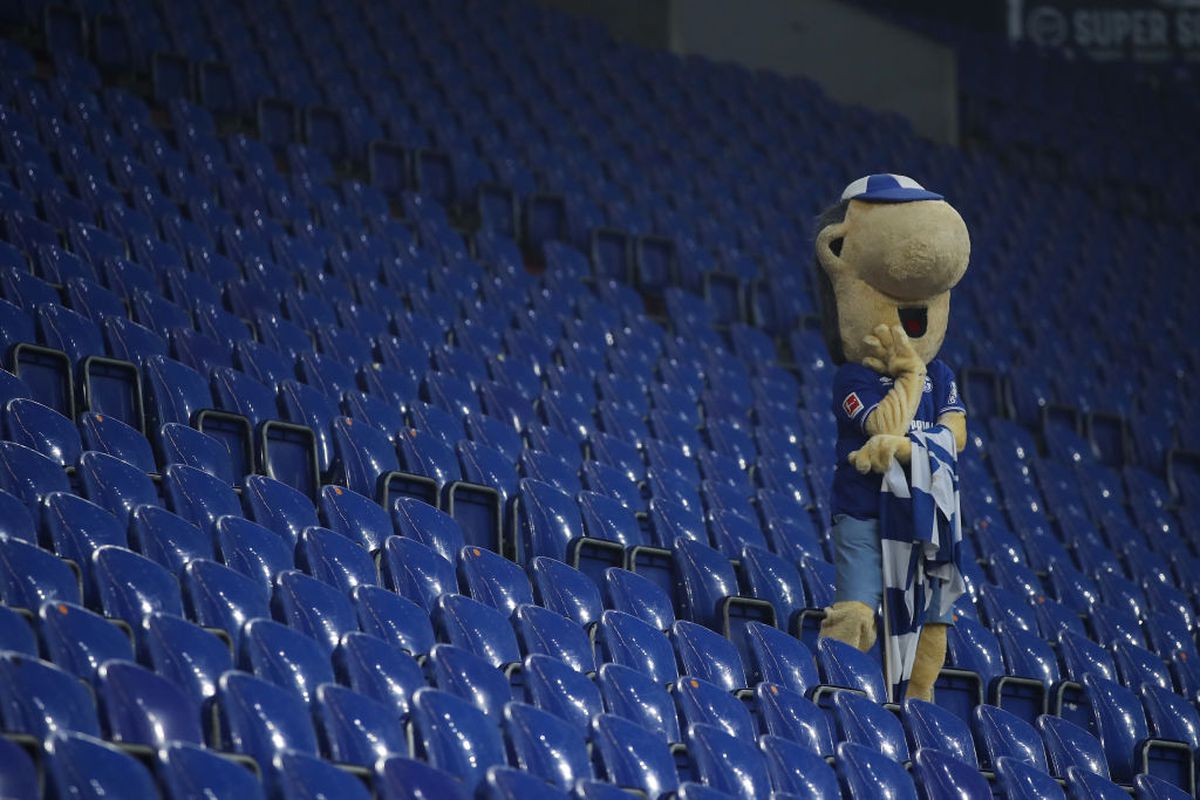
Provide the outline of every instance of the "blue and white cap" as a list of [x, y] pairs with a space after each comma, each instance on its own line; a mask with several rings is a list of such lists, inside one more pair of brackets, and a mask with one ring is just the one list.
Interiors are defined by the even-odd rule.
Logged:
[[904, 175], [886, 173], [868, 175], [848, 184], [842, 195], [842, 200], [859, 200], [867, 202], [896, 203], [924, 200], [943, 200], [943, 196], [926, 190], [912, 178]]

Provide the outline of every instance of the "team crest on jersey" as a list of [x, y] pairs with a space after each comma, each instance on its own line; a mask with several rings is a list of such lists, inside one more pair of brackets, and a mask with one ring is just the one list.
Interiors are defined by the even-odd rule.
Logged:
[[854, 418], [858, 412], [862, 410], [862, 404], [856, 393], [852, 392], [847, 396], [843, 402], [843, 410], [849, 418]]

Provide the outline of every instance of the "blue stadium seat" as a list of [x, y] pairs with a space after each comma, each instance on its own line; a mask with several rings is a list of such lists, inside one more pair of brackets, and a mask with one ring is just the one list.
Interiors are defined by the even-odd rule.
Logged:
[[464, 648], [484, 658], [495, 667], [501, 667], [521, 660], [515, 634], [502, 613], [491, 607], [463, 595], [447, 594], [438, 598], [434, 608], [434, 623], [440, 639]]
[[675, 655], [670, 641], [665, 634], [634, 616], [613, 610], [607, 610], [602, 614], [597, 633], [597, 639], [601, 652], [606, 655], [606, 660], [636, 669], [661, 685], [669, 684], [678, 677]]
[[669, 744], [681, 740], [678, 717], [675, 704], [666, 689], [643, 672], [632, 667], [607, 662], [599, 669], [598, 682], [608, 712], [634, 722]]
[[[131, 661], [134, 655], [133, 644], [129, 636], [111, 621], [84, 608], [59, 601], [44, 604], [38, 611], [39, 630], [46, 654], [56, 665], [92, 683], [101, 664], [112, 659]], [[36, 655], [33, 650], [24, 650], [29, 654]], [[17, 646], [8, 649], [21, 650]]]
[[60, 465], [37, 451], [14, 442], [0, 442], [0, 464], [4, 468], [0, 473], [0, 488], [24, 501], [31, 513], [36, 513], [47, 494], [56, 491], [71, 491], [67, 476]]
[[123, 620], [135, 629], [140, 628], [145, 615], [155, 612], [182, 615], [183, 609], [179, 583], [175, 577], [159, 564], [132, 551], [115, 545], [102, 545], [93, 554], [93, 565], [99, 603], [106, 615]]
[[82, 492], [85, 497], [115, 515], [123, 524], [127, 523], [134, 510], [144, 505], [161, 505], [156, 488], [148, 475], [135, 466], [118, 458], [96, 451], [86, 451], [80, 458], [78, 473], [82, 486]]
[[754, 546], [745, 546], [740, 554], [741, 564], [752, 596], [769, 601], [775, 610], [775, 618], [780, 628], [799, 635], [801, 624], [799, 615], [807, 606], [802, 580], [794, 562], [785, 557]]
[[468, 793], [473, 792], [483, 778], [488, 767], [506, 762], [504, 745], [497, 727], [480, 711], [471, 706], [468, 702], [445, 692], [425, 688], [417, 691], [413, 698], [413, 716], [419, 749], [433, 766], [460, 777]]
[[285, 800], [302, 800], [308, 797], [344, 797], [350, 800], [367, 800], [372, 796], [362, 780], [347, 770], [316, 756], [292, 751], [276, 753], [273, 765], [278, 784], [279, 796]]
[[286, 571], [277, 575], [272, 603], [277, 618], [315, 640], [321, 645], [328, 655], [334, 651], [345, 633], [359, 630], [353, 605], [347, 596], [337, 589], [298, 571]]
[[160, 436], [163, 458], [166, 465], [179, 464], [195, 468], [220, 479], [229, 485], [241, 485], [244, 475], [235, 474], [234, 460], [225, 442], [213, 437], [185, 424], [169, 422], [160, 427]]
[[28, 398], [13, 398], [4, 407], [4, 421], [8, 439], [37, 451], [61, 467], [74, 467], [82, 451], [79, 432], [72, 421], [52, 409]]
[[318, 722], [328, 746], [329, 757], [336, 762], [371, 767], [380, 759], [393, 755], [408, 755], [408, 746], [403, 728], [393, 710], [377, 701], [340, 686], [325, 684], [317, 688], [315, 711]]
[[393, 536], [385, 540], [381, 555], [381, 576], [385, 587], [411, 600], [430, 612], [441, 595], [458, 592], [458, 583], [454, 565], [431, 548], [414, 539], [400, 536]]
[[438, 797], [450, 800], [467, 800], [472, 796], [465, 787], [463, 782], [449, 773], [418, 760], [394, 756], [379, 762], [376, 766], [376, 786], [383, 800], [433, 800]]
[[948, 710], [929, 702], [910, 698], [905, 700], [903, 707], [903, 721], [912, 749], [917, 752], [929, 748], [938, 750], [973, 767], [978, 765], [974, 742], [967, 722]]
[[311, 526], [319, 525], [317, 513], [308, 496], [286, 483], [261, 475], [255, 475], [246, 477], [242, 500], [248, 517], [273, 530], [294, 548], [302, 531]]
[[341, 477], [348, 489], [375, 498], [385, 507], [390, 507], [391, 498], [398, 496], [416, 497], [437, 506], [440, 494], [440, 485], [433, 477], [426, 475], [412, 475], [401, 471], [395, 448], [392, 443], [382, 431], [344, 417], [337, 417], [331, 421], [332, 438]]
[[159, 750], [156, 771], [164, 792], [164, 796], [170, 800], [184, 800], [191, 797], [242, 798], [249, 800], [261, 800], [265, 797], [262, 786], [255, 774], [243, 765], [215, 753], [207, 748], [180, 742], [172, 742]]
[[775, 625], [775, 610], [769, 601], [740, 596], [737, 578], [732, 565], [723, 554], [698, 542], [681, 538], [675, 542], [673, 561], [680, 577], [684, 602], [681, 616], [719, 632], [736, 642], [743, 640], [742, 629], [752, 621]]
[[36, 544], [38, 540], [38, 534], [33, 515], [30, 510], [20, 498], [4, 491], [0, 491], [0, 537], [9, 538]]
[[505, 704], [513, 699], [512, 688], [506, 673], [497, 668], [482, 656], [461, 647], [440, 643], [432, 649], [429, 660], [434, 685], [438, 688], [464, 698], [494, 719], [500, 719]]
[[817, 653], [817, 661], [823, 684], [827, 685], [860, 690], [873, 701], [879, 703], [886, 702], [886, 692], [880, 666], [869, 656], [842, 642], [823, 636], [818, 642]]
[[523, 561], [528, 563], [538, 556], [546, 556], [578, 568], [598, 583], [604, 568], [624, 565], [624, 548], [618, 543], [594, 539], [586, 536], [578, 508], [570, 495], [540, 481], [525, 479], [521, 482], [520, 510], [522, 525]]
[[35, 657], [10, 652], [0, 655], [0, 719], [6, 732], [29, 734], [41, 739], [57, 731], [73, 731], [94, 736], [101, 735], [93, 697], [87, 686], [73, 675]]
[[1049, 800], [1065, 800], [1066, 796], [1056, 781], [1043, 771], [1014, 757], [1005, 757], [996, 765], [997, 787], [1005, 800], [1033, 800], [1033, 798], [1045, 798]]
[[444, 559], [455, 564], [466, 543], [461, 528], [454, 518], [429, 504], [412, 498], [397, 498], [392, 505], [392, 520], [395, 531], [402, 536], [412, 538], [431, 548]]
[[[153, 797], [157, 795], [157, 788], [149, 771], [137, 760], [91, 734], [80, 732], [59, 731], [48, 737], [45, 743], [45, 767], [49, 793], [58, 797], [102, 798], [120, 796], [139, 797]], [[86, 782], [79, 780], [80, 775], [87, 775]]]
[[519, 606], [533, 603], [532, 588], [524, 571], [512, 562], [490, 551], [475, 547], [462, 547], [458, 559], [462, 581], [472, 598], [495, 608], [510, 618]]
[[599, 688], [590, 678], [558, 659], [541, 653], [534, 653], [525, 658], [522, 671], [527, 698], [533, 705], [559, 717], [579, 729], [585, 729], [593, 716], [604, 711], [604, 704]]
[[43, 528], [55, 553], [60, 557], [73, 562], [79, 569], [84, 581], [86, 596], [95, 601], [95, 585], [92, 579], [92, 557], [98, 548], [106, 544], [125, 548], [128, 544], [124, 528], [115, 517], [102, 508], [75, 495], [62, 492], [54, 492], [46, 496], [43, 512]]
[[189, 618], [201, 625], [223, 631], [236, 648], [245, 621], [257, 617], [271, 618], [270, 595], [259, 582], [221, 564], [198, 558], [190, 563], [184, 569], [184, 584], [188, 600]]
[[327, 485], [321, 488], [319, 502], [320, 520], [325, 526], [354, 540], [373, 554], [380, 550], [385, 539], [392, 534], [393, 530], [387, 511], [369, 498], [340, 486]]
[[564, 790], [573, 788], [578, 780], [592, 779], [592, 769], [585, 741], [584, 729], [574, 727], [562, 719], [532, 706], [517, 702], [511, 702], [505, 706], [503, 715], [506, 738], [515, 756], [516, 765], [528, 773]]
[[592, 645], [586, 632], [574, 622], [550, 610], [531, 604], [525, 604], [518, 607], [513, 617], [514, 624], [525, 653], [529, 655], [541, 653], [559, 659], [580, 672], [589, 673], [594, 671], [596, 665]]
[[98, 670], [97, 693], [106, 729], [114, 742], [159, 748], [171, 742], [180, 742], [199, 745], [203, 743], [199, 704], [168, 679], [130, 661], [107, 661]]
[[915, 800], [917, 793], [910, 777], [899, 763], [866, 746], [849, 742], [844, 742], [838, 745], [837, 758], [837, 768], [851, 800], [862, 800], [883, 795], [901, 800], [908, 798]]
[[[30, 623], [22, 613], [6, 606], [0, 606], [0, 650], [7, 650], [34, 656], [38, 656], [38, 644]], [[52, 654], [51, 661], [55, 660]]]
[[1118, 782], [1131, 782], [1135, 774], [1144, 773], [1150, 774], [1193, 792], [1196, 786], [1195, 765], [1190, 746], [1184, 742], [1167, 741], [1150, 737], [1144, 712], [1134, 691], [1115, 682], [1088, 673], [1083, 679], [1096, 730], [1114, 780]]
[[364, 632], [382, 639], [414, 655], [425, 655], [434, 645], [434, 633], [427, 612], [415, 603], [378, 586], [362, 585], [352, 591], [360, 627]]
[[962, 761], [936, 748], [928, 747], [917, 751], [914, 762], [914, 774], [926, 797], [978, 797], [985, 798], [991, 796], [991, 790], [987, 781], [972, 764]]
[[38, 772], [29, 753], [18, 744], [7, 738], [0, 738], [0, 794], [12, 797], [37, 797], [40, 793]]
[[0, 540], [0, 599], [8, 606], [34, 611], [47, 601], [59, 600], [77, 605], [81, 603], [81, 590], [77, 575], [60, 559], [42, 549], [18, 539], [4, 538]]
[[582, 572], [554, 559], [538, 555], [528, 565], [536, 598], [539, 605], [574, 621], [586, 629], [599, 620], [603, 607], [600, 590], [592, 579]]
[[1082, 728], [1058, 717], [1044, 715], [1038, 718], [1036, 727], [1041, 736], [1047, 753], [1050, 773], [1056, 777], [1066, 778], [1070, 769], [1074, 767], [1108, 778], [1109, 774], [1107, 762], [1100, 744], [1092, 735]]
[[365, 696], [375, 699], [389, 708], [403, 721], [408, 718], [412, 693], [426, 684], [421, 668], [412, 656], [375, 637], [359, 632], [350, 632], [345, 635], [333, 659], [339, 682]]
[[314, 526], [306, 529], [301, 535], [297, 551], [297, 564], [303, 571], [347, 593], [360, 586], [375, 586], [378, 582], [376, 567], [368, 551], [352, 540], [326, 528]]
[[755, 697], [758, 713], [766, 732], [800, 745], [813, 752], [823, 756], [832, 756], [835, 743], [832, 722], [826, 712], [801, 694], [776, 684], [762, 682], [755, 689]]
[[987, 762], [994, 767], [1000, 758], [1007, 757], [1026, 763], [1043, 772], [1049, 772], [1042, 740], [1037, 731], [1032, 725], [1013, 714], [995, 706], [981, 705], [974, 710], [971, 719], [972, 727], [981, 752], [985, 754]]
[[747, 686], [744, 667], [735, 645], [724, 637], [700, 625], [679, 619], [671, 628], [671, 634], [680, 667], [684, 674], [710, 681], [728, 691], [736, 691]]
[[173, 573], [180, 573], [187, 563], [196, 558], [214, 559], [214, 543], [210, 534], [202, 530], [181, 517], [158, 506], [142, 505], [136, 508], [131, 516], [129, 533], [131, 546], [137, 551], [165, 567]]
[[787, 793], [791, 795], [814, 798], [818, 800], [835, 800], [841, 796], [836, 773], [822, 757], [794, 743], [776, 736], [765, 735], [759, 739], [759, 745], [766, 759], [768, 771], [777, 797]]
[[217, 477], [193, 467], [177, 464], [169, 464], [163, 472], [163, 491], [172, 511], [204, 530], [211, 530], [219, 518], [225, 516], [242, 517], [241, 505], [231, 486]]
[[299, 632], [268, 619], [251, 619], [244, 626], [240, 642], [239, 659], [241, 668], [276, 685], [292, 690], [308, 704], [313, 704], [319, 684], [333, 682], [333, 671], [328, 654], [312, 639]]
[[662, 587], [645, 577], [636, 573], [614, 567], [604, 571], [604, 589], [607, 602], [607, 607], [633, 615], [661, 630], [667, 631], [675, 621], [671, 598]]
[[222, 561], [225, 565], [254, 580], [266, 591], [271, 591], [278, 573], [294, 568], [293, 549], [286, 540], [267, 528], [240, 517], [224, 516], [218, 519], [215, 526], [215, 539]]
[[200, 704], [215, 694], [217, 680], [222, 673], [232, 668], [233, 662], [229, 647], [217, 636], [182, 618], [158, 613], [147, 615], [143, 629], [141, 643], [145, 653], [145, 661], [158, 674], [172, 681], [189, 695], [195, 703]]
[[898, 717], [882, 706], [871, 701], [864, 696], [848, 692], [838, 692], [832, 699], [841, 740], [863, 745], [901, 763], [909, 761], [909, 750], [902, 725]]
[[677, 788], [679, 781], [674, 762], [666, 743], [635, 723], [614, 714], [600, 714], [591, 721], [591, 737], [605, 776], [612, 783], [641, 790], [651, 797], [658, 797]]
[[309, 713], [301, 698], [293, 692], [242, 672], [230, 671], [220, 677], [216, 698], [216, 706], [219, 723], [219, 743], [222, 747], [253, 758], [262, 771], [268, 785], [272, 783], [274, 757], [286, 751], [295, 751], [302, 754], [317, 755], [317, 739]]
[[158, 471], [150, 443], [139, 430], [115, 418], [89, 411], [81, 415], [79, 421], [84, 447], [88, 450], [96, 450], [126, 461], [144, 472], [151, 473]]
[[688, 758], [696, 774], [705, 785], [742, 800], [770, 796], [772, 786], [765, 758], [754, 744], [752, 739], [740, 739], [714, 726], [703, 724], [694, 724], [689, 727], [687, 736]]
[[685, 729], [695, 724], [712, 725], [735, 737], [753, 740], [755, 733], [755, 724], [747, 707], [742, 701], [721, 687], [707, 681], [684, 675], [674, 685], [672, 689]]

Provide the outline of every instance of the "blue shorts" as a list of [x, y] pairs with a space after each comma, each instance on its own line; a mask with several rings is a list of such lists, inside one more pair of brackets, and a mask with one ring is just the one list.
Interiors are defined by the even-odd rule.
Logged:
[[[834, 549], [834, 562], [836, 574], [835, 601], [859, 601], [874, 609], [879, 609], [882, 597], [881, 547], [879, 533], [879, 522], [876, 518], [865, 520], [842, 514], [835, 516], [832, 534]], [[953, 610], [943, 616], [931, 618], [926, 622], [953, 624]], [[934, 589], [929, 608], [936, 609], [940, 601], [940, 585]]]

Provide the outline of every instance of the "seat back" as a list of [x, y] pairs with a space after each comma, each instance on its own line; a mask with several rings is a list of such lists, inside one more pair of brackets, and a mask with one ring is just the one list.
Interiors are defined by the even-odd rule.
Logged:
[[496, 667], [520, 660], [519, 648], [512, 628], [502, 613], [491, 607], [463, 595], [445, 594], [438, 599], [434, 608], [435, 627], [444, 641], [464, 648], [480, 656]]
[[883, 796], [900, 800], [916, 800], [917, 794], [911, 779], [903, 766], [874, 749], [850, 742], [843, 742], [837, 748], [837, 769], [847, 789], [850, 800], [866, 800]]
[[643, 673], [631, 667], [613, 663], [606, 663], [601, 666], [598, 675], [598, 684], [608, 712], [637, 723], [640, 727], [653, 733], [667, 743], [681, 741], [678, 717], [674, 702], [665, 688]]
[[740, 656], [735, 645], [723, 636], [703, 626], [684, 620], [679, 620], [672, 626], [671, 633], [680, 666], [685, 674], [712, 682], [727, 691], [735, 691], [748, 685]]
[[94, 736], [100, 736], [100, 729], [92, 694], [79, 679], [54, 665], [31, 656], [13, 652], [0, 653], [0, 718], [6, 731], [14, 733], [26, 733], [41, 739], [57, 731], [74, 731]]
[[909, 758], [909, 752], [903, 728], [898, 717], [882, 706], [861, 695], [840, 691], [834, 697], [835, 715], [842, 740], [867, 746], [898, 762], [906, 762]]
[[511, 702], [504, 707], [504, 731], [520, 768], [565, 791], [573, 788], [577, 781], [592, 778], [591, 764], [582, 729], [576, 728], [556, 716], [524, 703]]
[[464, 700], [451, 694], [429, 688], [418, 689], [413, 698], [413, 716], [416, 734], [421, 750], [431, 765], [460, 777], [468, 793], [473, 793], [491, 765], [506, 763], [504, 745], [498, 728], [490, 718]]
[[607, 610], [602, 615], [597, 634], [597, 640], [608, 661], [636, 669], [660, 685], [668, 684], [678, 678], [678, 670], [671, 642], [664, 633], [637, 618], [619, 611]]
[[87, 776], [88, 789], [92, 797], [157, 797], [157, 789], [149, 771], [140, 762], [111, 745], [96, 738], [97, 733], [89, 734], [60, 731], [49, 737], [45, 743], [47, 785], [52, 796], [71, 797], [78, 791], [80, 776]]
[[101, 616], [84, 608], [61, 601], [44, 603], [38, 611], [39, 628], [47, 656], [58, 666], [89, 682], [93, 681], [101, 664], [112, 659], [132, 661], [134, 654], [131, 640], [120, 628]]
[[407, 719], [410, 712], [410, 704], [412, 693], [426, 684], [421, 668], [412, 656], [373, 636], [358, 631], [345, 634], [333, 659], [339, 682], [361, 694], [374, 699], [392, 708], [401, 720]]
[[687, 733], [688, 758], [696, 774], [705, 785], [744, 800], [770, 796], [772, 787], [766, 762], [760, 750], [755, 746], [753, 738], [739, 738], [715, 726], [703, 724], [694, 724], [689, 726]]
[[346, 688], [329, 683], [317, 687], [315, 714], [324, 735], [332, 761], [368, 767], [373, 766], [378, 760], [391, 754], [408, 752], [408, 745], [403, 727], [392, 709], [380, 702]]
[[678, 787], [678, 775], [668, 745], [652, 733], [627, 719], [613, 714], [601, 714], [593, 718], [591, 726], [592, 740], [607, 778], [611, 783], [640, 789], [650, 797], [657, 797]]
[[564, 662], [543, 653], [534, 653], [526, 657], [523, 666], [527, 698], [536, 706], [559, 717], [580, 729], [585, 729], [594, 715], [604, 711], [604, 703], [599, 687], [585, 675]]
[[801, 694], [776, 684], [764, 682], [755, 687], [755, 698], [758, 712], [767, 733], [797, 744], [820, 756], [830, 756], [834, 753], [835, 739], [831, 719], [822, 709]]
[[1008, 757], [1018, 760], [1044, 772], [1048, 769], [1042, 740], [1033, 726], [1011, 713], [995, 706], [983, 705], [973, 709], [971, 722], [976, 740], [987, 755], [989, 763], [995, 766], [999, 758]]
[[98, 669], [98, 698], [107, 729], [115, 741], [158, 748], [175, 741], [199, 745], [204, 742], [200, 722], [200, 706], [190, 696], [168, 679], [129, 661], [108, 661]]

